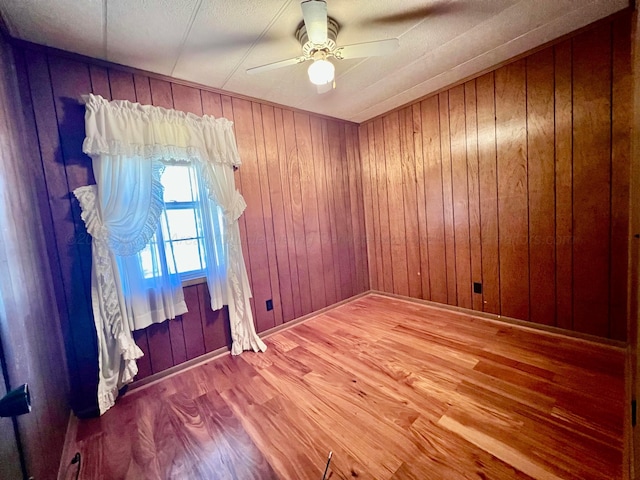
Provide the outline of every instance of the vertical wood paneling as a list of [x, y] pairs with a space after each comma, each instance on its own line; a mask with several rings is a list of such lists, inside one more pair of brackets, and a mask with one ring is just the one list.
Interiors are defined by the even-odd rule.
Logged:
[[143, 353], [143, 357], [137, 360], [138, 372], [136, 378], [139, 379], [145, 378], [153, 373], [151, 364], [150, 353], [146, 329], [144, 330], [138, 330], [133, 332], [133, 340]]
[[[329, 128], [328, 121], [324, 119], [321, 122], [321, 128], [323, 147], [325, 153], [324, 174], [327, 179], [328, 206], [331, 238], [332, 253], [333, 251], [338, 258], [340, 254], [340, 248], [339, 244], [340, 238], [340, 234], [338, 208], [339, 204], [335, 197], [340, 189], [337, 179], [337, 164], [335, 160], [335, 155], [332, 149], [329, 134]], [[338, 261], [338, 266], [333, 271], [333, 283], [335, 290], [335, 296], [336, 300], [342, 298], [342, 291], [341, 272], [344, 268]]]
[[238, 186], [247, 204], [244, 216], [247, 231], [246, 238], [248, 249], [248, 261], [251, 265], [250, 277], [255, 305], [254, 315], [258, 332], [275, 326], [273, 311], [267, 311], [265, 302], [272, 297], [269, 270], [269, 264], [266, 246], [266, 236], [264, 224], [262, 220], [262, 200], [260, 194], [260, 177], [256, 149], [256, 139], [251, 102], [244, 100], [233, 98], [234, 120], [239, 153], [242, 159], [246, 161], [240, 173], [240, 182]]
[[555, 325], [555, 250], [554, 246], [555, 226], [554, 211], [555, 207], [554, 124], [554, 58], [552, 49], [546, 49], [527, 58], [527, 133], [529, 220], [529, 257], [530, 267], [529, 278], [530, 298], [536, 300], [530, 302], [530, 321], [542, 324]]
[[500, 291], [498, 229], [497, 159], [496, 144], [494, 73], [489, 73], [480, 77], [476, 81], [478, 136], [478, 149], [480, 201], [482, 252], [483, 311], [495, 314], [500, 314]]
[[526, 117], [526, 81], [525, 62], [522, 60], [498, 69], [495, 74], [496, 130], [498, 190], [498, 219], [500, 226], [499, 234], [501, 305], [502, 315], [525, 320], [529, 320], [529, 286], [528, 215]]
[[200, 284], [196, 286], [198, 294], [199, 306], [203, 324], [205, 347], [207, 353], [231, 344], [231, 335], [229, 321], [229, 312], [226, 306], [221, 309], [215, 311], [210, 308], [211, 304], [211, 298], [206, 284]]
[[285, 130], [283, 120], [283, 111], [277, 107], [274, 111], [276, 128], [275, 132], [279, 147], [278, 150], [278, 161], [281, 178], [283, 197], [284, 229], [282, 241], [286, 239], [289, 262], [289, 274], [291, 285], [294, 318], [298, 317], [302, 315], [302, 309], [296, 249], [295, 234], [293, 223], [292, 202], [287, 147], [285, 140]]
[[316, 191], [314, 167], [314, 155], [310, 128], [310, 117], [305, 114], [295, 113], [294, 118], [298, 157], [298, 163], [301, 193], [302, 211], [304, 226], [304, 235], [308, 265], [308, 269], [311, 291], [311, 312], [319, 309], [321, 305], [326, 305], [326, 297], [323, 276], [323, 254], [321, 246], [321, 239], [319, 222], [318, 207], [316, 200]]
[[223, 117], [222, 106], [222, 100], [220, 94], [204, 90], [201, 91], [202, 107], [204, 114], [212, 116], [216, 118]]
[[168, 322], [164, 322], [160, 324], [153, 324], [146, 329], [149, 348], [149, 358], [151, 365], [152, 372], [155, 373], [165, 370], [176, 364], [173, 359], [172, 349], [168, 326]]
[[573, 269], [573, 189], [572, 104], [572, 83], [571, 79], [572, 61], [571, 42], [564, 42], [554, 48], [555, 58], [555, 174], [555, 246], [556, 264], [555, 268], [556, 280], [556, 323], [559, 328], [573, 329], [573, 286], [572, 281]]
[[382, 268], [378, 269], [380, 281], [379, 287], [388, 292], [394, 292], [394, 270], [392, 260], [392, 244], [390, 232], [390, 215], [398, 212], [389, 212], [389, 193], [387, 190], [387, 177], [385, 155], [385, 138], [382, 118], [374, 121], [374, 147], [376, 154], [375, 160], [376, 164], [377, 188], [380, 220], [379, 239], [381, 248]]
[[447, 292], [447, 303], [451, 305], [457, 305], [457, 285], [456, 260], [456, 243], [453, 192], [452, 169], [449, 106], [449, 92], [445, 92], [438, 95], [439, 102], [441, 157], [441, 172], [444, 225]]
[[[478, 146], [477, 105], [475, 80], [465, 84], [466, 149], [467, 159], [469, 214], [469, 226], [471, 269], [471, 281], [482, 283], [482, 248], [480, 202], [479, 179]], [[477, 294], [472, 292], [472, 309], [483, 311], [483, 299], [482, 294]]]
[[[0, 332], [3, 358], [0, 394], [23, 383], [29, 383], [33, 410], [30, 414], [15, 419], [20, 435], [19, 441], [14, 435], [11, 419], [3, 419], [0, 437], [0, 476], [19, 478], [18, 442], [22, 448], [27, 477], [46, 478], [53, 471], [57, 471], [69, 417], [67, 372], [61, 336], [61, 320], [55, 311], [56, 303], [54, 296], [64, 290], [53, 291], [58, 277], [47, 264], [50, 252], [46, 246], [52, 240], [44, 237], [53, 231], [48, 204], [41, 197], [47, 195], [45, 179], [37, 146], [40, 136], [32, 115], [33, 107], [38, 101], [30, 92], [23, 52], [14, 52], [0, 34], [0, 117], [0, 226]], [[61, 315], [67, 327], [71, 323], [66, 310]], [[32, 116], [24, 121], [23, 113]], [[66, 307], [64, 302], [58, 301], [58, 305]]]
[[[270, 289], [270, 299], [272, 300], [273, 310], [270, 315], [271, 327], [282, 324], [282, 310], [280, 294], [280, 286], [278, 278], [278, 265], [276, 252], [273, 217], [271, 205], [269, 180], [271, 175], [267, 167], [265, 137], [263, 127], [261, 105], [252, 101], [252, 106], [254, 127], [256, 148], [257, 168], [257, 179], [259, 183], [259, 192], [261, 196], [261, 203], [262, 207], [261, 218], [264, 230], [266, 253], [267, 258]], [[261, 308], [261, 304], [257, 303], [256, 308]]]
[[300, 174], [298, 158], [298, 150], [293, 111], [283, 110], [283, 120], [286, 151], [286, 161], [291, 199], [291, 209], [292, 227], [295, 249], [295, 264], [297, 268], [300, 300], [301, 300], [301, 307], [300, 316], [312, 312], [311, 287], [305, 236], [305, 227], [303, 213]]
[[134, 80], [136, 95], [137, 102], [143, 104], [149, 105], [152, 104], [152, 99], [151, 95], [150, 82], [148, 77], [143, 75], [138, 74], [134, 74]]
[[[184, 289], [184, 294], [185, 302], [188, 306], [189, 312], [183, 314], [181, 319], [177, 320], [170, 320], [169, 323], [181, 322], [184, 338], [186, 361], [195, 358], [205, 353], [205, 345], [202, 319], [205, 313], [201, 311], [201, 303], [197, 286], [191, 286]], [[174, 364], [180, 364], [182, 360], [174, 357]], [[172, 336], [172, 344], [175, 343]]]
[[449, 112], [451, 163], [452, 196], [455, 258], [455, 265], [457, 300], [456, 305], [466, 308], [472, 308], [471, 256], [470, 251], [468, 178], [466, 137], [465, 106], [465, 96], [464, 85], [449, 90]]
[[418, 224], [421, 294], [423, 299], [431, 299], [430, 274], [428, 237], [428, 226], [426, 204], [425, 165], [423, 153], [423, 141], [421, 133], [422, 129], [422, 121], [420, 104], [417, 103], [411, 106], [411, 134], [415, 159], [416, 197]]
[[372, 245], [372, 249], [374, 252], [376, 265], [373, 269], [377, 274], [374, 281], [372, 279], [373, 288], [381, 291], [384, 287], [383, 277], [384, 273], [383, 262], [382, 241], [381, 237], [382, 233], [382, 229], [380, 202], [380, 193], [378, 189], [378, 169], [375, 140], [376, 132], [374, 128], [376, 122], [372, 122], [367, 126], [368, 134], [368, 145], [371, 179], [371, 193], [373, 214], [372, 216], [374, 236], [369, 241]]
[[601, 336], [608, 336], [609, 266], [610, 232], [611, 158], [611, 57], [610, 26], [606, 25], [597, 29], [588, 31], [573, 39], [573, 235], [573, 297], [574, 327], [580, 331]]
[[[0, 129], [5, 163], [9, 170], [0, 176], [5, 179], [8, 172], [10, 188], [4, 189], [11, 199], [4, 199], [6, 211], [13, 211], [12, 202], [22, 205], [37, 203], [29, 215], [19, 211], [19, 221], [12, 225], [11, 231], [18, 233], [18, 241], [28, 254], [28, 259], [14, 251], [10, 254], [12, 267], [5, 264], [5, 279], [14, 291], [23, 293], [21, 298], [30, 298], [29, 305], [21, 305], [18, 313], [5, 310], [5, 320], [29, 317], [19, 322], [11, 322], [14, 326], [27, 328], [28, 342], [38, 347], [38, 352], [30, 366], [32, 377], [38, 370], [41, 377], [37, 382], [28, 378], [21, 379], [20, 382], [33, 382], [33, 387], [48, 393], [40, 397], [45, 406], [35, 420], [40, 425], [49, 425], [53, 437], [65, 430], [68, 417], [67, 401], [61, 405], [59, 400], [67, 398], [69, 383], [57, 367], [62, 344], [60, 328], [63, 324], [55, 313], [49, 310], [57, 306], [66, 311], [65, 298], [56, 299], [56, 294], [63, 291], [55, 284], [61, 280], [59, 270], [52, 271], [48, 264], [49, 257], [57, 258], [54, 245], [38, 245], [42, 238], [53, 238], [53, 228], [47, 198], [39, 192], [46, 192], [46, 185], [37, 144], [38, 135], [34, 118], [27, 116], [24, 120], [22, 137], [28, 141], [19, 147], [20, 135], [13, 139], [10, 133], [20, 125], [20, 113], [33, 111], [33, 101], [28, 88], [29, 83], [24, 54], [14, 51], [15, 75], [9, 67], [0, 84], [0, 107], [5, 113], [5, 130]], [[11, 353], [20, 350], [19, 344], [9, 346], [5, 343], [5, 358], [10, 386], [16, 383], [16, 372], [12, 370], [14, 362], [11, 358]], [[11, 270], [15, 270], [17, 264], [30, 281], [24, 282], [11, 277]], [[11, 174], [25, 173], [31, 188], [19, 187], [20, 181]], [[48, 453], [48, 461], [56, 457], [56, 448]], [[5, 248], [11, 249], [11, 240], [4, 238]], [[0, 41], [0, 56], [8, 53]], [[43, 309], [45, 314], [26, 314], [27, 310], [36, 312]], [[34, 268], [40, 278], [32, 282]], [[5, 291], [5, 302], [11, 302], [10, 294]], [[48, 444], [51, 440], [45, 435], [41, 443]], [[14, 82], [15, 78], [20, 86], [20, 97]], [[21, 367], [26, 367], [31, 362], [22, 362]], [[5, 65], [10, 66], [11, 60], [6, 59]], [[66, 358], [74, 358], [74, 351]], [[49, 358], [52, 354], [56, 355], [52, 362]], [[31, 235], [26, 236], [25, 231], [32, 231]], [[20, 159], [16, 165], [12, 159]], [[5, 333], [12, 329], [4, 327]], [[18, 109], [22, 101], [22, 112]], [[22, 371], [17, 377], [25, 376]]]
[[629, 227], [630, 163], [632, 108], [633, 77], [630, 64], [631, 46], [629, 39], [631, 35], [631, 25], [627, 18], [621, 18], [614, 21], [612, 25], [613, 43], [612, 48], [613, 56], [612, 85], [612, 142], [611, 165], [611, 228], [610, 305], [610, 337], [619, 340], [625, 340], [627, 332], [627, 282]]
[[266, 169], [269, 185], [269, 196], [272, 212], [273, 236], [275, 244], [275, 257], [277, 261], [277, 275], [279, 286], [280, 304], [282, 312], [282, 319], [276, 318], [276, 324], [289, 321], [295, 317], [292, 289], [292, 277], [290, 273], [290, 269], [287, 232], [284, 209], [283, 175], [280, 169], [280, 149], [277, 130], [280, 130], [280, 139], [282, 139], [282, 125], [276, 125], [274, 107], [263, 105], [261, 114], [264, 132], [264, 137], [266, 156]]
[[329, 156], [329, 152], [325, 152], [323, 139], [322, 120], [318, 118], [311, 117], [310, 120], [312, 148], [314, 161], [311, 165], [314, 171], [315, 184], [318, 195], [316, 195], [318, 212], [319, 226], [318, 234], [320, 243], [322, 264], [321, 277], [324, 281], [325, 300], [327, 304], [331, 304], [336, 303], [337, 299], [336, 286], [336, 278], [334, 274], [333, 264], [334, 254], [332, 241], [331, 222], [331, 217], [329, 211], [329, 203], [330, 197], [327, 195], [328, 189], [326, 178], [325, 161]]
[[359, 291], [364, 291], [368, 289], [368, 270], [366, 256], [366, 239], [365, 235], [362, 172], [358, 140], [358, 131], [356, 126], [348, 124], [344, 126], [345, 136], [346, 158], [349, 166], [346, 171], [350, 202], [349, 218], [352, 224], [352, 232], [351, 236], [354, 250], [354, 260], [351, 264], [354, 275], [352, 279], [352, 293]]
[[94, 65], [90, 65], [90, 73], [92, 93], [96, 95], [100, 95], [106, 99], [111, 101], [111, 88], [107, 69], [103, 67]]
[[422, 298], [421, 266], [420, 257], [420, 240], [418, 224], [418, 203], [416, 195], [417, 184], [416, 177], [416, 160], [414, 152], [413, 135], [413, 113], [411, 107], [403, 109], [399, 112], [402, 183], [404, 211], [405, 238], [408, 278], [408, 296]]
[[[349, 211], [348, 185], [345, 181], [345, 175], [346, 165], [344, 160], [346, 154], [344, 129], [338, 123], [329, 121], [327, 130], [332, 161], [334, 189], [334, 199], [336, 211], [336, 217], [339, 270], [339, 282], [338, 297], [339, 301], [352, 295], [353, 267], [352, 269], [353, 248], [351, 223], [348, 217]], [[335, 143], [336, 138], [341, 140]]]
[[426, 212], [427, 222], [427, 244], [431, 301], [443, 303], [448, 303], [448, 286], [447, 277], [445, 232], [442, 177], [442, 164], [439, 119], [439, 106], [438, 97], [432, 97], [421, 103], [422, 144], [423, 152]]
[[[90, 159], [81, 153], [84, 110], [76, 98], [90, 91], [108, 98], [166, 107], [201, 115], [223, 116], [233, 121], [243, 165], [235, 174], [237, 186], [249, 205], [240, 221], [242, 244], [254, 298], [250, 300], [259, 332], [363, 291], [368, 285], [362, 175], [356, 128], [345, 124], [212, 92], [110, 67], [25, 50], [19, 53], [25, 59], [23, 68], [28, 96], [34, 98], [33, 108], [25, 113], [38, 132], [38, 144], [48, 195], [41, 195], [41, 203], [50, 217], [47, 247], [48, 260], [59, 280], [54, 283], [68, 354], [76, 410], [88, 411], [95, 406], [97, 367], [95, 334], [89, 301], [90, 240], [80, 219], [78, 204], [69, 192], [77, 186], [93, 183]], [[179, 318], [133, 333], [145, 356], [139, 362], [139, 379], [221, 347], [231, 345], [227, 308], [211, 312], [209, 294], [205, 284], [185, 288], [185, 298], [189, 312]], [[266, 299], [273, 299], [274, 310], [266, 311]]]
[[127, 100], [131, 102], [137, 102], [134, 83], [132, 74], [115, 70], [109, 72], [108, 80], [112, 98], [120, 100]]
[[[187, 304], [190, 311], [182, 315], [178, 316], [174, 319], [168, 320], [169, 338], [171, 347], [172, 361], [173, 364], [178, 364], [186, 361], [187, 357], [184, 322], [186, 317], [186, 321], [190, 323], [187, 326], [187, 335], [192, 330], [194, 318], [197, 318], [192, 313], [193, 306], [189, 303], [193, 302], [194, 297], [191, 291], [192, 287], [187, 287], [184, 292], [185, 294], [185, 301], [191, 301]], [[147, 329], [139, 331], [140, 333], [144, 333]]]
[[403, 168], [402, 164], [403, 160], [400, 145], [400, 136], [399, 113], [395, 112], [382, 118], [385, 138], [385, 150], [387, 191], [388, 195], [389, 235], [391, 246], [391, 263], [393, 270], [393, 294], [408, 295], [409, 291], [407, 256], [407, 243], [404, 213], [405, 209], [403, 198]]
[[[364, 182], [364, 204], [371, 284], [384, 291], [398, 293], [408, 269], [411, 296], [615, 339], [625, 339], [628, 239], [631, 99], [630, 17], [620, 16], [564, 41], [416, 103], [363, 124], [359, 128]], [[411, 281], [417, 250], [420, 256], [421, 292]], [[399, 236], [403, 235], [407, 263], [399, 262]], [[472, 294], [472, 282], [482, 283], [482, 294]], [[408, 155], [412, 135], [414, 156]], [[417, 235], [411, 224], [418, 218]], [[404, 214], [402, 224], [393, 215]], [[407, 188], [415, 183], [415, 196]]]
[[372, 186], [371, 153], [369, 150], [369, 128], [358, 129], [359, 149], [362, 168], [363, 200], [363, 206], [365, 233], [366, 260], [368, 267], [369, 287], [372, 289], [377, 289], [377, 269], [374, 242], [375, 242], [374, 229], [373, 207]]

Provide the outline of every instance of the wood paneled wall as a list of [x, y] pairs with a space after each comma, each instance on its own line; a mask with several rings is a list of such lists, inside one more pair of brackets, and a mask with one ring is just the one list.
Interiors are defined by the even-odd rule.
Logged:
[[[360, 151], [363, 165], [366, 229], [371, 288], [625, 341], [630, 142], [629, 137], [632, 81], [630, 63], [630, 20], [628, 15], [597, 26], [577, 36], [419, 102], [359, 126]], [[473, 282], [481, 282], [483, 294], [473, 293]]]
[[[3, 351], [6, 362], [0, 370], [6, 370], [7, 378], [0, 378], [0, 392], [4, 392], [6, 379], [11, 389], [25, 383], [30, 384], [32, 412], [17, 418], [28, 476], [40, 479], [54, 478], [57, 473], [69, 415], [67, 371], [58, 316], [56, 312], [51, 273], [48, 264], [36, 190], [44, 187], [38, 173], [40, 168], [36, 149], [30, 148], [36, 141], [35, 135], [23, 123], [17, 78], [11, 49], [0, 32], [0, 151], [0, 355]], [[0, 420], [0, 478], [22, 478], [22, 473], [8, 470], [17, 452], [12, 438], [14, 434], [10, 418]]]
[[[90, 160], [81, 150], [84, 133], [84, 108], [78, 101], [80, 95], [91, 92], [109, 99], [119, 99], [230, 119], [234, 124], [243, 166], [236, 172], [236, 182], [248, 205], [240, 223], [243, 248], [253, 293], [252, 308], [259, 333], [369, 289], [368, 280], [357, 126], [173, 82], [161, 78], [83, 58], [61, 55], [49, 50], [24, 46], [15, 48], [28, 123], [37, 134], [40, 156], [40, 201], [50, 263], [54, 272], [56, 293], [69, 359], [76, 411], [88, 413], [94, 407], [97, 369], [95, 336], [90, 305], [90, 241], [80, 217], [79, 205], [70, 192], [82, 185], [94, 183]], [[184, 289], [189, 313], [178, 319], [153, 326], [134, 335], [145, 356], [139, 363], [139, 379], [230, 344], [226, 310], [211, 312], [205, 284]], [[273, 310], [266, 311], [267, 299], [273, 299]]]

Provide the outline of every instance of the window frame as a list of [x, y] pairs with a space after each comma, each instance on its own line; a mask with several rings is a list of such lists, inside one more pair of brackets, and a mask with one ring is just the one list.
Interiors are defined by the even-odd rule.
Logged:
[[[174, 201], [164, 202], [164, 207], [167, 212], [171, 210], [191, 210], [193, 214], [197, 237], [175, 239], [171, 238], [171, 226], [167, 214], [166, 221], [167, 229], [169, 234], [169, 238], [165, 240], [161, 227], [160, 234], [163, 247], [167, 242], [173, 252], [173, 242], [186, 241], [196, 241], [198, 245], [199, 259], [206, 261], [204, 254], [204, 249], [202, 243], [204, 240], [204, 235], [202, 221], [199, 214], [196, 200], [191, 201]], [[192, 270], [184, 272], [177, 272], [183, 284], [187, 282], [192, 282], [203, 283], [202, 280], [206, 281], [206, 263], [204, 267], [198, 270]]]

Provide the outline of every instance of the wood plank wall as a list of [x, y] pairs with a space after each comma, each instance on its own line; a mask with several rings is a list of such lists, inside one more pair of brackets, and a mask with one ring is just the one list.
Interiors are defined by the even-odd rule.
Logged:
[[[1, 371], [6, 369], [7, 378], [0, 377], [3, 393], [6, 379], [11, 389], [25, 383], [30, 384], [32, 412], [17, 418], [28, 476], [40, 479], [52, 478], [58, 469], [69, 416], [67, 372], [60, 323], [56, 310], [51, 274], [46, 256], [45, 238], [41, 221], [41, 212], [36, 192], [44, 187], [38, 172], [40, 168], [37, 148], [32, 148], [37, 139], [31, 128], [22, 121], [21, 103], [15, 66], [10, 46], [0, 32], [0, 152], [0, 354], [5, 353]], [[22, 472], [11, 473], [7, 470], [17, 452], [12, 438], [14, 434], [10, 418], [0, 420], [0, 478], [22, 478]]]
[[[240, 223], [243, 249], [254, 297], [251, 304], [259, 333], [369, 289], [357, 126], [173, 82], [155, 76], [76, 57], [71, 58], [46, 49], [23, 46], [14, 48], [21, 72], [26, 116], [37, 132], [40, 160], [42, 220], [48, 241], [48, 258], [56, 277], [55, 286], [69, 357], [76, 412], [90, 414], [96, 386], [96, 343], [90, 304], [90, 241], [80, 218], [79, 205], [70, 193], [79, 186], [94, 183], [90, 161], [81, 151], [84, 129], [84, 107], [78, 103], [79, 95], [92, 92], [108, 99], [119, 99], [227, 118], [233, 121], [243, 165], [236, 173], [236, 182], [248, 205]], [[184, 289], [189, 312], [176, 320], [152, 326], [134, 335], [145, 356], [139, 363], [139, 379], [231, 343], [226, 310], [211, 312], [206, 285], [196, 285]], [[267, 312], [265, 301], [273, 298], [273, 310]]]
[[[359, 126], [360, 152], [363, 166], [366, 228], [371, 288], [619, 340], [626, 340], [626, 276], [627, 268], [631, 92], [630, 41], [630, 15], [623, 16], [455, 87]], [[483, 294], [473, 293], [472, 282], [481, 282]]]

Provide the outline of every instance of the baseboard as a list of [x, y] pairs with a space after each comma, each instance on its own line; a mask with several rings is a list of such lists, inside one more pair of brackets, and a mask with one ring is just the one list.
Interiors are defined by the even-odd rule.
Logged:
[[552, 335], [571, 338], [585, 342], [618, 349], [627, 349], [627, 343], [620, 341], [605, 338], [564, 329], [557, 327], [535, 323], [513, 318], [474, 310], [411, 297], [374, 290], [370, 290], [364, 295], [375, 295], [392, 298], [412, 303], [424, 305], [442, 310], [459, 313], [498, 323], [514, 325], [520, 327]]
[[[442, 310], [459, 313], [497, 323], [514, 325], [519, 327], [557, 336], [568, 337], [585, 342], [592, 343], [617, 349], [626, 349], [626, 343], [551, 326], [538, 324], [508, 317], [439, 303], [375, 290], [368, 290], [321, 309], [265, 331], [260, 334], [263, 339], [300, 324], [337, 307], [369, 295], [375, 295], [397, 299], [411, 303], [423, 305]], [[161, 381], [225, 355], [230, 355], [230, 348], [225, 346], [170, 368], [131, 383], [126, 394], [154, 385]]]

